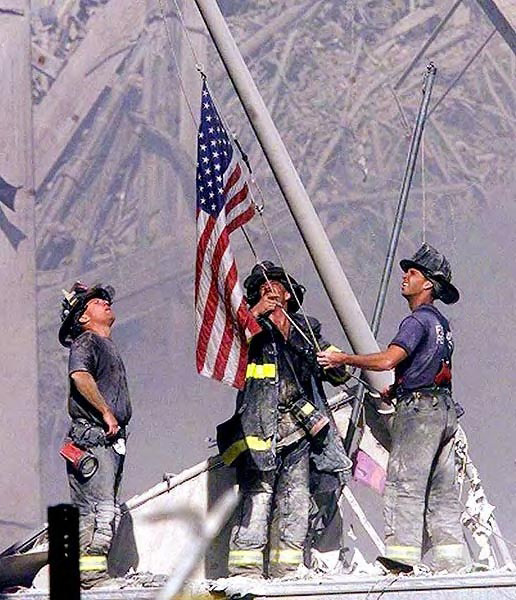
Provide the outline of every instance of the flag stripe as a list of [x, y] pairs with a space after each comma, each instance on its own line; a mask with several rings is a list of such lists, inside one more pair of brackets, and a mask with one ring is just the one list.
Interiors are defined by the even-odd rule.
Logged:
[[237, 266], [230, 245], [230, 235], [254, 216], [254, 209], [249, 202], [248, 171], [237, 152], [233, 147], [204, 82], [202, 94], [201, 119], [198, 133], [197, 196], [197, 229], [198, 235], [195, 282], [196, 345], [197, 372], [240, 388], [244, 383], [247, 360], [247, 347], [246, 336], [258, 326], [255, 322], [249, 327], [249, 315], [238, 276]]
[[248, 187], [246, 183], [243, 188], [237, 193], [233, 196], [226, 206], [226, 215], [228, 216], [236, 207], [247, 199], [248, 193]]
[[[214, 374], [216, 379], [221, 380], [225, 372], [233, 343], [233, 341], [235, 330], [235, 324], [232, 319], [226, 319], [224, 328], [224, 332], [220, 344], [220, 349], [215, 362]], [[233, 262], [226, 279], [225, 294], [225, 304], [227, 305], [231, 302], [231, 298], [234, 288], [237, 283], [237, 273], [236, 264]]]

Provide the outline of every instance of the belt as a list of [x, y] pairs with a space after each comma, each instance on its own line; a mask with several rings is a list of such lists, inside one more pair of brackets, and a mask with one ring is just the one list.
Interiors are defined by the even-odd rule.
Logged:
[[401, 388], [396, 391], [396, 398], [399, 400], [411, 395], [419, 394], [419, 396], [440, 394], [451, 395], [451, 391], [449, 387], [443, 386], [432, 385], [430, 386], [421, 387], [410, 390]]

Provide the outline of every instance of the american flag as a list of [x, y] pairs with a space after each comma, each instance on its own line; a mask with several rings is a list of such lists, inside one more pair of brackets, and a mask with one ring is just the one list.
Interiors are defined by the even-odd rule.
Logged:
[[196, 332], [196, 360], [198, 373], [239, 388], [243, 387], [247, 362], [247, 339], [260, 328], [249, 315], [238, 276], [236, 263], [230, 245], [230, 234], [253, 217], [254, 209], [248, 198], [247, 168], [234, 148], [220, 118], [205, 82], [202, 89], [201, 120], [198, 134], [197, 193], [197, 246], [195, 288]]

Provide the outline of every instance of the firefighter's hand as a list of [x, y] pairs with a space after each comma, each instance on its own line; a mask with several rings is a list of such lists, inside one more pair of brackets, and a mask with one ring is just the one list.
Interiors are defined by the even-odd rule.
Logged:
[[343, 352], [331, 350], [325, 350], [317, 353], [317, 363], [325, 369], [334, 368], [342, 366], [346, 364], [346, 359], [347, 355]]
[[279, 305], [279, 297], [275, 295], [271, 294], [264, 294], [258, 302], [250, 311], [252, 315], [256, 318], [274, 311]]
[[120, 428], [118, 422], [116, 418], [110, 409], [107, 409], [103, 414], [103, 418], [104, 422], [107, 427], [106, 436], [109, 437], [113, 437], [119, 432]]

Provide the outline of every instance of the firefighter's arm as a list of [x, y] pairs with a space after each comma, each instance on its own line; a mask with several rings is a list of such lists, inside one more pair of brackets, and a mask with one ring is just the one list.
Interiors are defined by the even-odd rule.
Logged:
[[[324, 368], [323, 375], [324, 379], [334, 386], [338, 386], [344, 384], [350, 377], [346, 365], [345, 364], [335, 367], [330, 367]], [[329, 344], [323, 340], [320, 345], [322, 352], [336, 352], [341, 353], [341, 351], [338, 347]], [[318, 357], [317, 356], [317, 361], [321, 364]]]
[[325, 368], [332, 368], [347, 365], [373, 371], [388, 371], [392, 369], [396, 366], [408, 356], [406, 350], [396, 345], [391, 345], [384, 351], [363, 355], [358, 355], [348, 354], [340, 351], [326, 350], [318, 353], [317, 358], [319, 364]]
[[[346, 365], [344, 365], [334, 368], [325, 369], [322, 376], [324, 380], [328, 381], [331, 385], [336, 386], [344, 384], [350, 377]], [[340, 352], [340, 349], [327, 341], [321, 334], [321, 325], [319, 321], [312, 317], [308, 317], [310, 325], [319, 347], [324, 351], [331, 351]]]
[[247, 343], [249, 344], [254, 336], [262, 331], [262, 327], [259, 321], [272, 312], [277, 309], [277, 299], [267, 295], [262, 297], [255, 306], [247, 310], [247, 311], [243, 325], [243, 330]]
[[277, 308], [278, 304], [278, 297], [271, 295], [267, 294], [262, 296], [258, 302], [251, 308], [249, 312], [255, 319], [261, 316], [268, 315], [266, 314], [273, 312]]
[[113, 413], [104, 400], [92, 375], [86, 371], [74, 371], [69, 375], [81, 395], [95, 408], [101, 413], [103, 420], [107, 427], [107, 437], [114, 436], [120, 429], [116, 418]]

